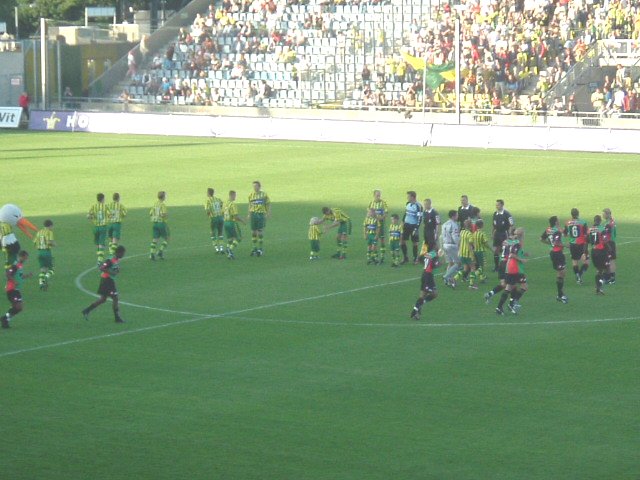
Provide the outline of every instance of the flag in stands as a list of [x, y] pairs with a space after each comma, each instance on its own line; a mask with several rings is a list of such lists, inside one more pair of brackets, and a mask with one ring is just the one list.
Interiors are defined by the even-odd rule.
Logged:
[[[455, 81], [455, 66], [453, 62], [449, 62], [441, 65], [426, 64], [426, 85], [432, 90], [437, 89], [442, 83]], [[402, 53], [402, 54], [406, 62], [410, 64], [416, 71], [425, 71], [425, 61], [423, 58], [415, 57], [405, 52]]]

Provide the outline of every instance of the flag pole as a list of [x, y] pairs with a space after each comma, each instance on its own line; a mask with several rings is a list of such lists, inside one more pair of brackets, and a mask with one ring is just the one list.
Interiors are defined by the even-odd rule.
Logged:
[[422, 89], [423, 93], [422, 97], [422, 101], [423, 119], [426, 113], [426, 83], [427, 63], [426, 50], [425, 48], [424, 57], [423, 77], [422, 80]]
[[456, 14], [455, 25], [455, 39], [454, 43], [455, 67], [455, 88], [456, 106], [456, 110], [457, 124], [460, 125], [461, 123], [461, 107], [460, 96], [461, 92], [460, 85], [460, 22], [459, 11], [457, 16]]

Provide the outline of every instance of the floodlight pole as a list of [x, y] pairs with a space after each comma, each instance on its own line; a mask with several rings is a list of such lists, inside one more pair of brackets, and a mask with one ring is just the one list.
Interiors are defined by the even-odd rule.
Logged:
[[19, 40], [19, 11], [18, 6], [14, 6], [14, 14], [15, 30], [15, 34], [16, 40]]
[[460, 39], [461, 35], [460, 28], [460, 22], [459, 11], [455, 19], [455, 37], [454, 44], [455, 66], [455, 94], [456, 100], [455, 107], [457, 122], [459, 126], [461, 123], [461, 107], [460, 96], [461, 92], [460, 85]]
[[40, 64], [41, 68], [41, 84], [42, 106], [43, 110], [47, 108], [48, 99], [47, 96], [47, 62], [48, 58], [47, 51], [47, 26], [45, 18], [40, 18], [40, 40], [41, 60]]

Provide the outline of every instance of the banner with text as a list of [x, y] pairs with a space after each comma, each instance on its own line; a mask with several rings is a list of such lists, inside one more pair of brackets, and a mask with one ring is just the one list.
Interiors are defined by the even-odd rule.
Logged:
[[0, 128], [17, 128], [19, 127], [22, 110], [20, 107], [0, 107]]

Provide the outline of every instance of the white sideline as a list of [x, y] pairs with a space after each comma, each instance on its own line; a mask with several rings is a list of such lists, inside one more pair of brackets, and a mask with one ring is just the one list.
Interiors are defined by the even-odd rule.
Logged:
[[[219, 318], [235, 318], [239, 320], [266, 323], [300, 324], [309, 325], [338, 326], [376, 327], [442, 328], [449, 327], [530, 326], [621, 322], [639, 320], [640, 317], [628, 317], [597, 319], [585, 319], [554, 321], [526, 322], [489, 322], [472, 324], [468, 323], [413, 323], [401, 324], [326, 322], [315, 322], [296, 320], [263, 319], [238, 316], [240, 314], [331, 297], [393, 285], [416, 281], [416, 276], [412, 278], [372, 285], [314, 296], [272, 303], [224, 313], [214, 314], [205, 314], [167, 309], [125, 302], [120, 304], [132, 307], [183, 315], [188, 315], [193, 318], [129, 330], [65, 341], [1, 353], [0, 358], [36, 351], [126, 335], [197, 322], [208, 319]], [[82, 286], [81, 279], [90, 272], [95, 271], [95, 266], [82, 272], [76, 277], [75, 282], [78, 289], [87, 294], [96, 297], [98, 296]], [[534, 260], [549, 258], [545, 255], [529, 259]], [[618, 245], [633, 243], [638, 241], [619, 242]], [[138, 254], [127, 258], [146, 256], [146, 254]], [[184, 247], [180, 249], [189, 249], [195, 247]]]

